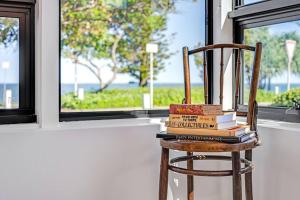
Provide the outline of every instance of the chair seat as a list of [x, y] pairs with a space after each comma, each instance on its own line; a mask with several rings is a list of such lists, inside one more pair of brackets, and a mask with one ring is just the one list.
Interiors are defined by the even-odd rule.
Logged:
[[255, 138], [249, 140], [242, 143], [239, 143], [231, 144], [219, 142], [203, 141], [180, 140], [167, 140], [161, 139], [160, 142], [161, 146], [164, 148], [175, 150], [191, 152], [236, 152], [253, 149], [254, 148], [259, 144], [258, 140]]

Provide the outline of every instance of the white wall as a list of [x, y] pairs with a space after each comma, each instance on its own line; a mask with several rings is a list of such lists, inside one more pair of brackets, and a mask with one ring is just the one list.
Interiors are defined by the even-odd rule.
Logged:
[[294, 131], [285, 131], [274, 128], [260, 128], [261, 135], [263, 136], [263, 146], [257, 149], [254, 156], [255, 162], [257, 165], [254, 178], [255, 188], [255, 196], [257, 200], [264, 200], [268, 199], [277, 200], [298, 200], [300, 192], [299, 189], [300, 172], [299, 174], [300, 164], [300, 148], [299, 144], [300, 138], [299, 124], [298, 129]]
[[117, 200], [121, 199], [126, 200], [152, 200], [157, 198], [160, 153], [158, 140], [157, 142], [155, 138], [155, 133], [159, 130], [159, 126], [154, 124], [147, 124], [136, 121], [136, 125], [123, 125], [115, 128], [111, 127], [103, 128], [92, 128], [82, 125], [83, 128], [60, 128], [51, 130], [47, 130], [38, 128], [31, 128], [16, 130], [1, 130], [0, 137], [0, 200]]
[[[160, 155], [159, 141], [155, 139], [155, 135], [160, 129], [159, 125], [152, 124], [147, 120], [117, 120], [119, 121], [67, 123], [58, 128], [48, 129], [31, 126], [27, 127], [10, 126], [2, 127], [0, 131], [0, 200], [120, 200], [152, 200], [157, 199]], [[258, 127], [263, 140], [263, 146], [257, 148], [254, 152], [254, 162], [256, 166], [254, 173], [254, 188], [255, 200], [298, 200], [299, 193], [300, 167], [300, 147], [298, 143], [300, 139], [299, 125], [284, 123], [264, 122]], [[195, 177], [196, 199], [219, 200], [230, 200], [232, 188], [231, 183], [231, 177], [216, 178], [204, 177]], [[170, 173], [169, 183], [170, 185], [169, 200], [186, 200], [186, 178], [182, 175]], [[221, 162], [199, 161], [195, 166], [202, 169], [231, 169], [230, 162]], [[172, 152], [171, 157], [181, 154], [177, 152]]]

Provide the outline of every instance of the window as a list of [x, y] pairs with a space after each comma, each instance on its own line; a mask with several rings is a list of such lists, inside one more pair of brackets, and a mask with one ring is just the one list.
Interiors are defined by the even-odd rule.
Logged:
[[[282, 4], [278, 4], [279, 0], [274, 0], [259, 3], [259, 7], [265, 8], [255, 13], [253, 9], [257, 9], [258, 4], [249, 5], [248, 8], [238, 8], [229, 15], [234, 18], [235, 28], [235, 41], [239, 43], [243, 43], [254, 46], [257, 41], [263, 42], [263, 48], [259, 83], [257, 97], [258, 104], [260, 107], [260, 116], [266, 118], [300, 122], [299, 112], [291, 109], [295, 104], [295, 102], [300, 102], [300, 13], [300, 3], [296, 3], [292, 1], [287, 1]], [[244, 86], [242, 90], [247, 97], [249, 90], [249, 74], [252, 63], [251, 56], [245, 52], [243, 59], [244, 66], [243, 70]]]
[[1, 62], [1, 71], [2, 77], [0, 77], [2, 86], [0, 92], [2, 94], [0, 102], [0, 108], [3, 109], [19, 108], [19, 48], [19, 31], [20, 25], [19, 18], [5, 17], [0, 17], [0, 29], [2, 34], [1, 41], [0, 53], [1, 57], [0, 64]]
[[262, 1], [264, 0], [244, 0], [244, 5], [250, 4]]
[[34, 25], [33, 27], [34, 21], [34, 2], [28, 1], [19, 1], [21, 2], [13, 1], [7, 1], [4, 3], [0, 3], [0, 81], [0, 124], [16, 123], [35, 122], [36, 118], [34, 114]]
[[235, 6], [237, 7], [246, 5], [250, 5], [256, 3], [258, 3], [264, 1], [269, 1], [267, 0], [235, 0]]
[[[257, 98], [259, 105], [270, 106], [288, 107], [293, 106], [293, 97], [296, 100], [300, 100], [300, 92], [298, 93], [300, 86], [300, 31], [300, 20], [287, 22], [259, 27], [244, 29], [244, 44], [253, 45], [258, 41], [264, 42], [262, 55], [260, 76], [259, 85], [258, 96]], [[250, 62], [248, 55], [245, 55], [244, 76], [245, 85], [249, 84], [249, 74]]]
[[[205, 20], [206, 6], [205, 1], [200, 0], [158, 1], [129, 1], [125, 0], [117, 1], [110, 0], [100, 1], [91, 1], [61, 0], [61, 51], [60, 74], [60, 99], [61, 121], [83, 119], [99, 119], [147, 116], [157, 116], [167, 114], [167, 108], [170, 103], [181, 103], [184, 97], [182, 55], [182, 47], [187, 46], [191, 48], [206, 44]], [[193, 57], [191, 65], [192, 70], [193, 102], [198, 103], [203, 102], [203, 82], [200, 76], [202, 63], [202, 57]]]

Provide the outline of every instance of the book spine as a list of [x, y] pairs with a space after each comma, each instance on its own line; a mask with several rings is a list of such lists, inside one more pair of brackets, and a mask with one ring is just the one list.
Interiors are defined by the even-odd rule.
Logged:
[[227, 138], [220, 136], [208, 136], [190, 135], [177, 135], [161, 134], [157, 134], [156, 138], [160, 138], [168, 140], [186, 140], [203, 141], [210, 141], [219, 142], [232, 143], [236, 143], [240, 142], [240, 140], [237, 136], [237, 138]]
[[198, 128], [213, 129], [217, 129], [217, 124], [209, 123], [204, 123], [192, 122], [176, 121], [166, 121], [165, 124], [166, 127], [184, 128]]
[[183, 128], [179, 128], [167, 127], [167, 133], [176, 134], [183, 134], [198, 135], [202, 135], [219, 136], [236, 136], [236, 131], [232, 130], [219, 130], [201, 129], [195, 129]]
[[181, 110], [175, 109], [170, 109], [169, 112], [171, 114], [175, 114], [192, 115], [199, 115], [203, 116], [216, 115], [223, 115], [223, 113], [220, 109], [220, 111], [214, 111], [210, 110], [210, 111], [193, 110], [189, 109], [191, 110], [179, 109]]
[[204, 109], [204, 105], [189, 105], [171, 104], [170, 106], [169, 113], [172, 114], [179, 114], [196, 115], [219, 115], [223, 114], [222, 110], [220, 106], [215, 106], [205, 107]]
[[172, 121], [178, 121], [189, 122], [206, 123], [214, 123], [215, 125], [216, 121], [216, 117], [214, 116], [209, 116], [193, 115], [182, 115], [174, 114], [170, 114], [169, 116], [169, 120]]
[[204, 104], [172, 104], [171, 103], [170, 108], [173, 107], [177, 108], [192, 109], [210, 110], [214, 109], [215, 110], [222, 110], [222, 106], [220, 105]]

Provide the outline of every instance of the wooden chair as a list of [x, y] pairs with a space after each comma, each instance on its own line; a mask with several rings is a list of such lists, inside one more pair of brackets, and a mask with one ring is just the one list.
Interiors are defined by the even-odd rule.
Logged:
[[[187, 175], [187, 200], [194, 200], [194, 189], [193, 176], [233, 176], [233, 200], [242, 200], [242, 194], [241, 175], [245, 173], [245, 184], [246, 200], [253, 200], [252, 183], [252, 171], [253, 167], [252, 160], [252, 149], [256, 147], [260, 143], [258, 137], [242, 143], [234, 144], [230, 144], [215, 142], [187, 141], [167, 140], [160, 139], [160, 144], [162, 148], [160, 173], [159, 192], [159, 200], [167, 200], [168, 174], [168, 170]], [[207, 51], [213, 51], [217, 49], [221, 51], [220, 74], [220, 94], [219, 98], [220, 104], [223, 104], [224, 63], [224, 49], [231, 49], [235, 51], [236, 60], [235, 81], [235, 94], [233, 98], [233, 110], [237, 112], [237, 116], [242, 116], [247, 117], [247, 122], [250, 126], [252, 130], [257, 132], [256, 120], [257, 118], [257, 110], [256, 95], [258, 83], [262, 47], [262, 43], [257, 43], [255, 47], [239, 44], [217, 44], [195, 49], [189, 51], [187, 47], [183, 48], [184, 73], [185, 87], [185, 96], [184, 103], [191, 104], [191, 90], [190, 77], [189, 56], [196, 53], [203, 52], [204, 81], [205, 103], [208, 103], [208, 93], [207, 56]], [[248, 112], [240, 112], [238, 109], [238, 105], [240, 100], [241, 66], [242, 51], [254, 51], [254, 59], [248, 106]], [[232, 161], [232, 170], [213, 171], [201, 170], [197, 170], [193, 169], [193, 160], [228, 160]], [[220, 156], [216, 155], [212, 156], [208, 155], [194, 155], [193, 152], [231, 152], [231, 156]], [[187, 151], [187, 156], [179, 157], [169, 160], [169, 150]], [[174, 163], [187, 161], [187, 169], [175, 166]], [[240, 153], [245, 150], [245, 158], [241, 158]], [[244, 163], [245, 167], [241, 168], [241, 163]]]

